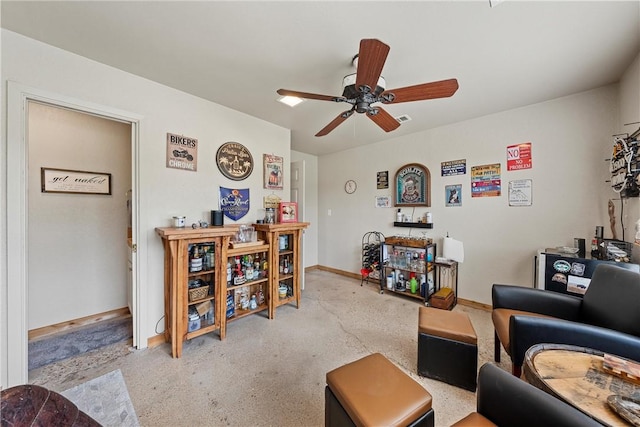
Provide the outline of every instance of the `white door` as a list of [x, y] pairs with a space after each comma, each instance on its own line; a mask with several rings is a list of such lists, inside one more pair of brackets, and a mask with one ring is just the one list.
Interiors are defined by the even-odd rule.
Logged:
[[[303, 223], [305, 219], [304, 199], [305, 166], [304, 161], [291, 162], [290, 201], [298, 203], [298, 220]], [[304, 268], [306, 264], [304, 260], [304, 229], [302, 232], [302, 244], [300, 250], [300, 258], [302, 267], [301, 282], [301, 289], [304, 289], [304, 281], [305, 277], [304, 272]]]

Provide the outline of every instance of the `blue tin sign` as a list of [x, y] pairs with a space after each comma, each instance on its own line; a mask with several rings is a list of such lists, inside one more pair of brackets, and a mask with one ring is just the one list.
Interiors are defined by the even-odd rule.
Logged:
[[225, 216], [226, 216], [232, 220], [236, 221], [243, 217], [248, 213], [250, 206], [249, 189], [233, 189], [222, 187], [220, 187], [220, 206]]

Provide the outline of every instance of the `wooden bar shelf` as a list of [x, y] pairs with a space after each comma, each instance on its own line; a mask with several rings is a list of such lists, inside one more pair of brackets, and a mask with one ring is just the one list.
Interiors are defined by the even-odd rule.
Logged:
[[433, 223], [428, 223], [408, 222], [395, 222], [392, 224], [396, 227], [415, 228], [423, 228], [432, 229], [433, 227]]

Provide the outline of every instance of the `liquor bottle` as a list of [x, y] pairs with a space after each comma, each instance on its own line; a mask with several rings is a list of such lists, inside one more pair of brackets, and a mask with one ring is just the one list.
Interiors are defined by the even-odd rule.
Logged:
[[234, 296], [234, 292], [232, 291], [228, 291], [227, 293], [226, 308], [226, 317], [229, 318], [233, 317], [235, 313]]
[[232, 286], [232, 270], [231, 263], [228, 259], [227, 266], [227, 286]]
[[250, 300], [249, 303], [249, 307], [252, 311], [253, 310], [257, 309], [258, 305], [255, 293], [254, 295], [252, 295]]
[[262, 305], [265, 303], [265, 299], [262, 286], [261, 284], [256, 294], [258, 305]]
[[190, 272], [197, 272], [202, 270], [202, 260], [198, 245], [194, 245], [190, 261]]
[[283, 264], [283, 272], [284, 274], [288, 274], [289, 272], [289, 262], [288, 257], [287, 255], [284, 259]]
[[418, 272], [420, 273], [424, 273], [426, 272], [425, 255], [423, 252], [421, 252], [418, 266]]
[[266, 254], [267, 253], [263, 253], [262, 259], [262, 261], [263, 259], [261, 268], [263, 276], [262, 276], [263, 278], [267, 276], [268, 270], [268, 262]]

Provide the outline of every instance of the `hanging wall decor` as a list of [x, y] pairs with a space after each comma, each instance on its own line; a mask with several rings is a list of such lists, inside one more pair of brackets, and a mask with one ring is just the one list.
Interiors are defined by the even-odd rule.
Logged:
[[167, 133], [166, 150], [166, 167], [193, 171], [197, 171], [197, 163], [198, 141], [197, 139], [171, 133]]
[[41, 170], [41, 191], [44, 193], [65, 193], [88, 194], [111, 195], [111, 173], [79, 171], [75, 170], [47, 168], [43, 167]]
[[227, 142], [220, 146], [216, 154], [216, 163], [221, 173], [229, 179], [237, 181], [246, 179], [253, 171], [254, 164], [252, 156], [248, 149], [242, 144], [235, 142]]
[[445, 201], [446, 201], [445, 205], [448, 207], [462, 206], [462, 184], [456, 184], [452, 185], [445, 185]]
[[245, 216], [248, 212], [250, 208], [250, 194], [249, 189], [235, 189], [227, 188], [220, 186], [220, 207], [226, 217], [230, 218], [232, 220], [236, 221]]
[[532, 206], [532, 179], [524, 179], [522, 180], [517, 180], [509, 181], [508, 190], [508, 194], [509, 206]]
[[264, 183], [264, 188], [269, 189], [283, 189], [283, 176], [284, 172], [283, 167], [283, 157], [268, 154], [264, 154], [263, 157]]
[[431, 206], [430, 201], [430, 184], [431, 182], [429, 169], [422, 165], [415, 163], [411, 163], [400, 168], [395, 175], [395, 206]]
[[462, 175], [466, 174], [466, 159], [460, 159], [456, 160], [441, 162], [441, 176], [449, 176]]
[[501, 195], [501, 166], [500, 163], [477, 166], [471, 167], [471, 186], [472, 198], [481, 197], [496, 197]]
[[377, 189], [388, 189], [389, 187], [389, 183], [388, 179], [389, 175], [388, 171], [379, 171], [381, 172], [377, 172]]
[[507, 170], [511, 171], [527, 169], [532, 169], [531, 142], [527, 142], [519, 144], [507, 146]]

